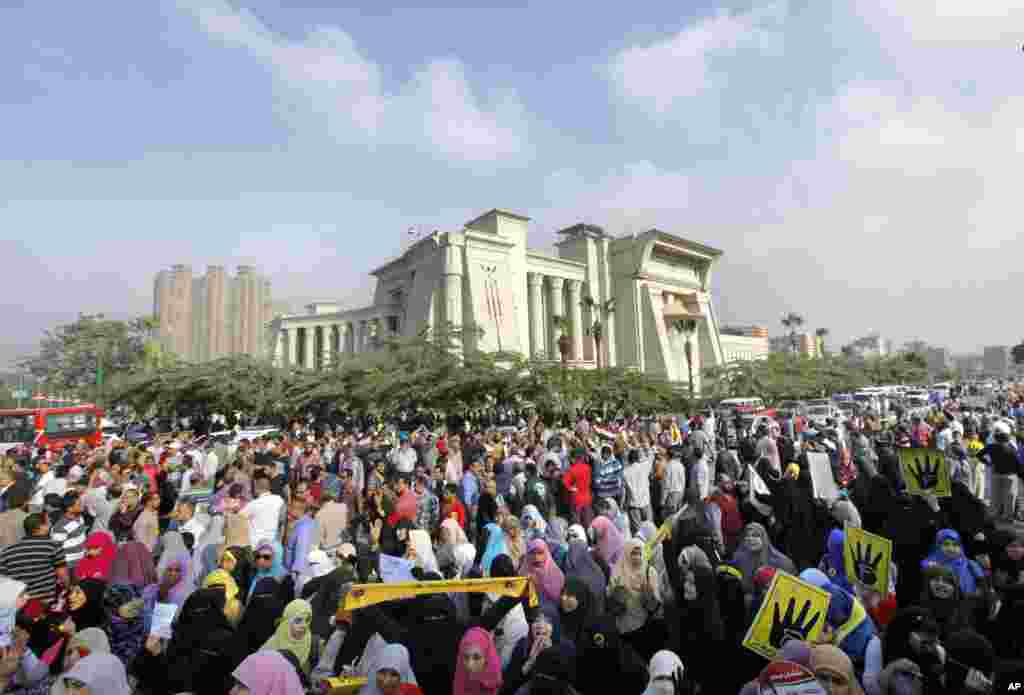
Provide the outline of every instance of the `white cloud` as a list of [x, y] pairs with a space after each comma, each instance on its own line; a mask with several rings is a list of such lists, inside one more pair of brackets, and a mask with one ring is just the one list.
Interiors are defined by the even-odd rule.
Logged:
[[897, 2], [880, 3], [870, 0], [856, 3], [865, 10], [865, 16], [877, 23], [885, 25], [887, 32], [897, 27], [915, 41], [959, 44], [1008, 42], [1011, 46], [1021, 41], [1021, 28], [1024, 24], [1024, 6], [1013, 0], [974, 0], [970, 2], [959, 0], [901, 0]]
[[730, 76], [727, 69], [720, 69], [716, 64], [719, 59], [734, 57], [745, 49], [754, 49], [757, 53], [778, 51], [781, 39], [777, 24], [785, 9], [783, 5], [771, 5], [738, 15], [723, 11], [705, 18], [664, 40], [647, 45], [630, 47], [614, 56], [609, 67], [609, 76], [621, 97], [661, 119], [687, 99], [699, 97], [716, 88], [727, 84]]
[[490, 104], [483, 102], [473, 91], [461, 63], [455, 60], [431, 60], [407, 83], [390, 92], [384, 86], [380, 67], [361, 53], [350, 35], [338, 27], [316, 27], [298, 41], [275, 33], [248, 10], [232, 8], [225, 0], [181, 0], [183, 8], [194, 15], [200, 27], [212, 38], [245, 51], [272, 70], [280, 90], [279, 113], [298, 130], [307, 130], [311, 123], [320, 123], [338, 142], [423, 147], [442, 156], [469, 162], [491, 162], [524, 154], [527, 147], [527, 119], [514, 93], [507, 91], [494, 94]]

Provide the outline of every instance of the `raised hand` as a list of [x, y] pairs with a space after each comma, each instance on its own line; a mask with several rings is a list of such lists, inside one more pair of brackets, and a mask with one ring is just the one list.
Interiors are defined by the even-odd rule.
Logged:
[[796, 598], [790, 598], [784, 615], [780, 615], [779, 603], [775, 603], [769, 642], [774, 649], [779, 649], [790, 639], [806, 641], [808, 635], [820, 618], [820, 614], [815, 614], [808, 622], [808, 615], [812, 607], [811, 600], [806, 600], [798, 616], [794, 620], [794, 614], [796, 610]]
[[855, 544], [854, 551], [854, 571], [858, 581], [869, 586], [874, 586], [878, 580], [878, 574], [879, 566], [883, 556], [882, 551], [872, 557], [870, 545], [863, 545], [859, 541]]

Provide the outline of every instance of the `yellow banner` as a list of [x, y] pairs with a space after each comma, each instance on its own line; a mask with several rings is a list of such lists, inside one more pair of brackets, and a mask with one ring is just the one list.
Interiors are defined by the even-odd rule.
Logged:
[[892, 554], [892, 540], [873, 534], [862, 529], [848, 526], [845, 530], [844, 561], [847, 577], [852, 584], [859, 584], [884, 596], [889, 594], [890, 571]]
[[936, 497], [947, 498], [951, 496], [951, 482], [947, 459], [943, 452], [934, 449], [912, 448], [903, 448], [899, 450], [902, 475], [907, 488], [908, 493], [918, 495], [934, 494]]
[[364, 677], [337, 677], [324, 679], [321, 683], [324, 692], [330, 695], [354, 695], [360, 691], [368, 682], [368, 678]]
[[656, 534], [649, 540], [645, 544], [643, 549], [645, 561], [649, 561], [653, 552], [655, 547], [664, 541], [665, 539], [670, 537], [672, 529], [672, 525], [675, 517], [673, 516], [664, 522]]
[[344, 610], [355, 610], [383, 602], [408, 599], [418, 596], [440, 593], [491, 593], [509, 597], [519, 597], [529, 593], [529, 606], [534, 607], [538, 605], [538, 597], [530, 577], [510, 577], [506, 578], [388, 583], [361, 584], [353, 586], [345, 597]]
[[768, 659], [773, 659], [784, 643], [790, 639], [814, 642], [819, 638], [824, 627], [828, 608], [831, 597], [828, 592], [802, 581], [791, 575], [781, 572], [777, 572], [760, 608], [744, 639], [743, 646]]

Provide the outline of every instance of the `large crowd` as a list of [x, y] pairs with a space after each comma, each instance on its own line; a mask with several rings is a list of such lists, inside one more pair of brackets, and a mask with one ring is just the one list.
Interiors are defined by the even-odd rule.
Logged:
[[[885, 420], [870, 412], [816, 428], [796, 411], [758, 419], [708, 412], [692, 417], [580, 419], [558, 427], [535, 416], [514, 417], [507, 425], [402, 422], [385, 428], [302, 419], [274, 434], [231, 442], [189, 431], [134, 444], [118, 439], [56, 451], [19, 449], [0, 463], [0, 692], [22, 695], [177, 695], [298, 695], [308, 692], [359, 692], [368, 695], [641, 695], [793, 692], [767, 677], [781, 664], [809, 677], [800, 693], [891, 695], [1008, 692], [1024, 680], [1024, 533], [1016, 497], [1024, 465], [1024, 435], [1016, 426], [1017, 404], [971, 411], [952, 399], [922, 413]], [[768, 591], [784, 575], [826, 592], [830, 601], [816, 631], [788, 612], [772, 635], [773, 658], [743, 646]], [[843, 551], [852, 528], [891, 540], [888, 588], [849, 579]], [[905, 447], [933, 449], [946, 460], [952, 490], [941, 498], [906, 481], [898, 452]], [[419, 596], [348, 609], [350, 594], [369, 584], [437, 581]], [[455, 591], [450, 580], [529, 577], [522, 595]], [[810, 460], [824, 453], [838, 494], [823, 496]]]

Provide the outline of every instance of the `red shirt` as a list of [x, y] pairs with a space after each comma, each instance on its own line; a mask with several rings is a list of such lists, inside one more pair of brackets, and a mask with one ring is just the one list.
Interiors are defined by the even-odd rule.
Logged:
[[563, 483], [572, 496], [572, 503], [577, 511], [590, 506], [593, 500], [591, 487], [592, 473], [590, 466], [580, 459], [563, 475]]
[[458, 499], [454, 499], [452, 503], [445, 502], [442, 506], [442, 520], [449, 518], [453, 512], [456, 514], [456, 518], [461, 528], [465, 529], [466, 525], [466, 512], [464, 507]]

